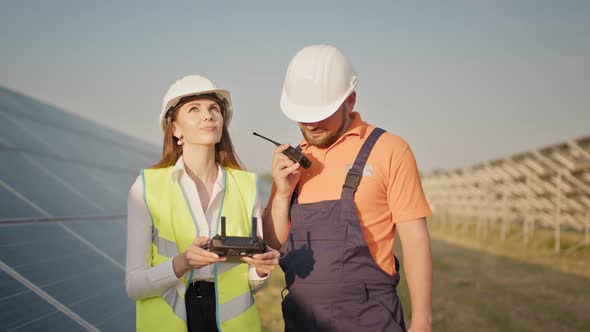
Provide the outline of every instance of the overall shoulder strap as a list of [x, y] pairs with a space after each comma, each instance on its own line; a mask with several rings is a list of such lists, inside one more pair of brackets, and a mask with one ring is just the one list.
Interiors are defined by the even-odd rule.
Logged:
[[379, 137], [386, 131], [380, 128], [375, 128], [364, 143], [359, 152], [352, 167], [348, 172], [342, 189], [341, 199], [353, 200], [355, 192], [359, 184], [362, 177], [364, 168], [367, 160], [375, 144], [379, 138]]

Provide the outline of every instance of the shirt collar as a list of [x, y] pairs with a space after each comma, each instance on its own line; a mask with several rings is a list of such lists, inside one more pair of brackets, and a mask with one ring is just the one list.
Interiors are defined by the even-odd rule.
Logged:
[[[184, 162], [182, 156], [180, 156], [176, 163], [173, 167], [171, 174], [171, 178], [173, 182], [178, 182], [186, 172]], [[215, 186], [219, 186], [220, 188], [224, 188], [225, 184], [225, 173], [223, 167], [217, 163], [218, 170], [218, 174], [216, 179]]]
[[174, 182], [180, 181], [179, 180], [185, 172], [185, 169], [183, 160], [182, 156], [180, 156], [173, 168], [171, 173], [171, 177]]
[[[366, 131], [367, 133], [368, 124], [362, 120], [361, 115], [357, 112], [351, 112], [351, 122], [349, 127], [345, 133], [341, 135], [338, 139], [334, 144], [340, 141], [345, 137], [350, 136], [359, 136], [361, 139], [365, 137]], [[308, 147], [309, 143], [303, 137], [300, 143], [302, 149]]]

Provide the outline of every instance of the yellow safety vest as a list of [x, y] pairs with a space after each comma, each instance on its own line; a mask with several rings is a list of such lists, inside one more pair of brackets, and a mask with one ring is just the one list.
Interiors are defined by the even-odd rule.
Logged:
[[[141, 170], [144, 189], [144, 198], [153, 220], [151, 255], [151, 266], [155, 266], [164, 262], [185, 251], [196, 237], [200, 235], [186, 196], [178, 182], [172, 180], [171, 175], [173, 167]], [[258, 312], [249, 285], [249, 272], [248, 265], [238, 260], [229, 261], [221, 263], [216, 263], [214, 268], [216, 299], [216, 317], [218, 329], [223, 332], [240, 331], [261, 331], [261, 325]], [[256, 174], [224, 167], [225, 186], [223, 194], [221, 212], [218, 217], [216, 229], [220, 232], [220, 216], [226, 217], [226, 230], [228, 235], [237, 236], [249, 236], [251, 231], [251, 223], [257, 191]], [[153, 297], [137, 301], [136, 327], [138, 331], [187, 331], [185, 302], [184, 297], [187, 286], [187, 279], [183, 277], [175, 286], [163, 292], [161, 296]]]

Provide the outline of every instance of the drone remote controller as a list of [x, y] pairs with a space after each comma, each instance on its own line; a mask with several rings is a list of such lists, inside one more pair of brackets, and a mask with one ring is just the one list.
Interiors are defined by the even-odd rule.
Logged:
[[263, 239], [259, 238], [257, 235], [257, 217], [252, 217], [252, 231], [250, 237], [232, 236], [226, 236], [226, 218], [222, 216], [221, 219], [221, 235], [216, 235], [208, 242], [202, 245], [202, 248], [208, 250], [217, 254], [221, 257], [236, 256], [251, 256], [255, 254], [264, 253], [266, 250], [266, 245]]

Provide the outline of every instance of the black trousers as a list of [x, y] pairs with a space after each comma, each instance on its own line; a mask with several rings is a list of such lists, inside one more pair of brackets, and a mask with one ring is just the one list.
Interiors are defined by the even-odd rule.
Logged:
[[197, 281], [191, 283], [185, 295], [185, 301], [187, 316], [187, 324], [189, 332], [218, 332], [216, 321], [215, 288], [212, 282]]

